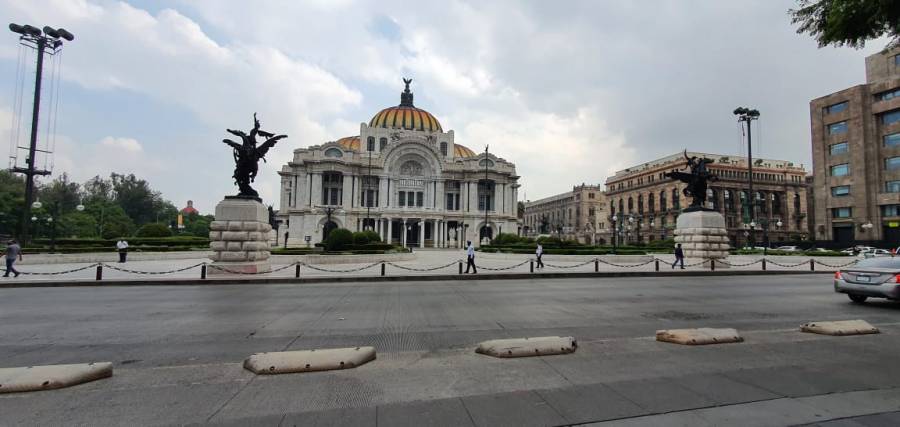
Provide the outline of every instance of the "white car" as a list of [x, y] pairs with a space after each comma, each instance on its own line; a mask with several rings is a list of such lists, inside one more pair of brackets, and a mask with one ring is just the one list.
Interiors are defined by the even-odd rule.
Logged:
[[871, 249], [867, 251], [863, 251], [857, 256], [860, 258], [889, 257], [893, 256], [890, 251], [883, 249]]
[[773, 249], [774, 250], [792, 252], [796, 252], [801, 250], [796, 246], [781, 246]]

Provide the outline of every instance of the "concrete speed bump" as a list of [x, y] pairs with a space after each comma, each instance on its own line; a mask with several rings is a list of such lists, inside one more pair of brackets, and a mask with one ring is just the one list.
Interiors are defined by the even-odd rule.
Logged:
[[686, 345], [700, 345], [730, 343], [742, 342], [743, 339], [735, 328], [723, 328], [719, 329], [713, 328], [699, 328], [697, 329], [684, 329], [660, 330], [656, 332], [656, 337], [657, 341], [668, 342]]
[[96, 363], [37, 366], [9, 368], [0, 368], [0, 393], [9, 393], [45, 390], [62, 388], [80, 384], [112, 376], [112, 363], [108, 362]]
[[480, 343], [476, 350], [476, 353], [488, 355], [503, 358], [553, 355], [573, 353], [577, 348], [577, 341], [572, 337], [548, 336], [550, 337], [540, 337], [507, 339], [491, 340]]
[[376, 358], [376, 353], [374, 347], [363, 347], [296, 351], [261, 353], [255, 354], [244, 360], [244, 368], [261, 375], [308, 372], [355, 368]]
[[810, 322], [801, 326], [801, 331], [806, 332], [828, 335], [839, 336], [869, 334], [876, 334], [881, 332], [878, 329], [867, 322], [863, 320], [846, 320], [842, 321]]

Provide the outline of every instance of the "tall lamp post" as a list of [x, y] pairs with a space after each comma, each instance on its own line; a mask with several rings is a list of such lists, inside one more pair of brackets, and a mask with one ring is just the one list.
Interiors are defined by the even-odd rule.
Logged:
[[748, 171], [748, 185], [749, 219], [751, 223], [755, 220], [756, 201], [753, 189], [753, 169], [752, 146], [751, 121], [758, 120], [760, 115], [759, 111], [755, 109], [751, 109], [744, 107], [738, 107], [732, 113], [738, 117], [737, 121], [743, 124], [746, 123], [747, 135], [747, 145], [748, 153], [747, 157]]
[[610, 219], [612, 223], [612, 228], [613, 254], [617, 253], [616, 252], [617, 246], [617, 232], [618, 234], [617, 224], [616, 224], [618, 219], [617, 215], [613, 214]]
[[56, 29], [46, 26], [42, 30], [30, 25], [22, 25], [11, 23], [9, 27], [10, 31], [19, 34], [20, 42], [35, 49], [37, 53], [36, 72], [33, 99], [31, 130], [28, 155], [25, 167], [14, 167], [13, 172], [23, 173], [26, 177], [25, 201], [20, 233], [20, 239], [24, 245], [28, 240], [28, 221], [34, 194], [34, 177], [50, 175], [50, 170], [36, 170], [35, 165], [35, 157], [37, 149], [38, 122], [40, 107], [40, 100], [44, 55], [46, 53], [53, 55], [59, 51], [63, 44], [63, 40], [70, 41], [74, 40], [74, 35], [62, 28]]

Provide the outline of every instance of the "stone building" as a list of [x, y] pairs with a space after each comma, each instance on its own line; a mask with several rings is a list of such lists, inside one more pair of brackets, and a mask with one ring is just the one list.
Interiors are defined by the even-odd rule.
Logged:
[[[785, 241], [806, 238], [808, 230], [806, 221], [807, 197], [806, 173], [803, 167], [784, 160], [754, 159], [753, 172], [753, 187], [757, 204], [755, 215], [751, 218], [748, 200], [748, 169], [745, 157], [687, 152], [688, 156], [706, 157], [715, 160], [707, 168], [720, 179], [709, 183], [708, 195], [708, 207], [724, 214], [731, 247], [742, 246], [750, 241], [763, 242], [767, 236], [769, 241]], [[641, 242], [672, 238], [677, 216], [692, 200], [683, 194], [684, 184], [665, 177], [664, 172], [686, 169], [684, 154], [679, 153], [619, 171], [606, 180], [606, 197], [608, 205], [606, 223], [610, 226], [600, 231], [606, 240], [616, 239], [619, 244]]]
[[585, 244], [603, 244], [597, 231], [605, 227], [605, 216], [603, 212], [605, 204], [605, 194], [600, 186], [583, 184], [573, 187], [572, 191], [525, 203], [525, 210], [523, 220], [523, 229], [528, 236], [547, 235], [556, 235], [565, 239], [576, 240]]
[[813, 159], [815, 211], [815, 239], [847, 244], [856, 241], [883, 241], [892, 246], [900, 242], [900, 46], [891, 50], [866, 57], [866, 83], [810, 101], [811, 133]]
[[376, 113], [368, 123], [361, 123], [359, 135], [295, 150], [293, 159], [281, 169], [281, 197], [278, 217], [282, 225], [279, 231], [289, 246], [305, 245], [320, 242], [334, 229], [339, 227], [357, 231], [366, 229], [376, 231], [384, 241], [411, 247], [461, 247], [467, 239], [477, 243], [498, 233], [518, 233], [517, 206], [518, 178], [514, 164], [492, 154], [477, 153], [455, 142], [453, 130], [445, 131], [433, 115], [413, 105], [413, 94], [407, 84], [398, 106], [388, 107]]

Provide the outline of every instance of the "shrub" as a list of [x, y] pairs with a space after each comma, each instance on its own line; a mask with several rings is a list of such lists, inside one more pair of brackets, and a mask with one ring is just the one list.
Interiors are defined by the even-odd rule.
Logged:
[[135, 235], [137, 237], [170, 237], [172, 234], [171, 230], [165, 225], [160, 223], [149, 223], [145, 224], [139, 228]]
[[501, 246], [506, 245], [514, 244], [522, 242], [522, 239], [518, 236], [514, 234], [508, 233], [499, 233], [496, 238], [491, 241], [491, 245]]
[[365, 231], [357, 232], [352, 233], [354, 245], [365, 245], [371, 243], [380, 243], [381, 239], [377, 232], [369, 230]]
[[340, 228], [332, 230], [325, 241], [325, 251], [334, 251], [341, 250], [352, 245], [354, 241], [353, 234], [350, 230]]

